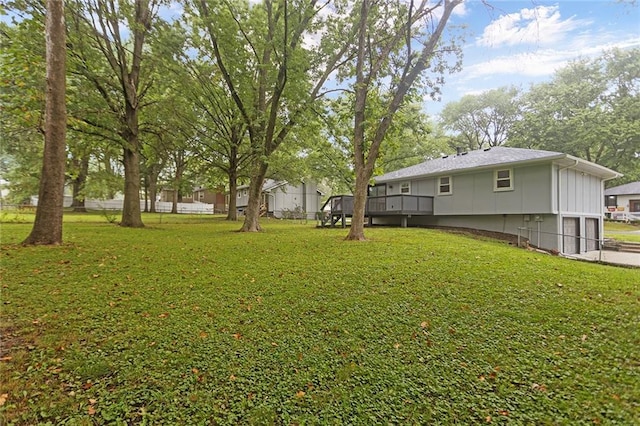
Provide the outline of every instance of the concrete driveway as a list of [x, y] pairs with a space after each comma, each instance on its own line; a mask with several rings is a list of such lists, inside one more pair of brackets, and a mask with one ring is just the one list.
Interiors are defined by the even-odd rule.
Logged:
[[576, 255], [567, 256], [567, 257], [591, 261], [598, 261], [610, 264], [636, 267], [640, 268], [640, 253], [614, 251], [606, 250], [600, 251], [592, 251]]

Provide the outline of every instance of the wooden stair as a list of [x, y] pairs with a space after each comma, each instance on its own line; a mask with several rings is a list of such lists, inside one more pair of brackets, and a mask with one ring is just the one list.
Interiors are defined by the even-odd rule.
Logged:
[[640, 243], [636, 243], [622, 242], [624, 243], [620, 243], [618, 251], [640, 253]]
[[623, 242], [612, 240], [605, 240], [603, 244], [603, 249], [607, 250], [623, 252], [640, 253], [640, 243], [627, 242]]

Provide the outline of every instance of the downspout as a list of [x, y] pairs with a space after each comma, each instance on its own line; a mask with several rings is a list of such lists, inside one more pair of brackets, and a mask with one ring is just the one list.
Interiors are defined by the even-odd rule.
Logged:
[[[599, 237], [598, 245], [599, 253], [599, 261], [602, 261], [602, 254], [604, 242], [604, 217], [605, 219], [604, 212], [599, 223], [598, 235]], [[602, 179], [601, 186], [601, 200], [604, 200], [604, 193], [605, 191], [604, 186], [604, 182], [617, 178], [622, 176], [622, 174], [616, 172], [617, 175], [606, 179]]]
[[558, 224], [558, 234], [562, 236], [561, 248], [560, 252], [564, 254], [564, 231], [562, 210], [561, 203], [562, 200], [561, 195], [561, 172], [568, 169], [575, 167], [579, 164], [579, 159], [575, 159], [573, 165], [568, 166], [559, 168], [557, 172], [558, 179], [557, 180], [557, 195], [559, 223]]

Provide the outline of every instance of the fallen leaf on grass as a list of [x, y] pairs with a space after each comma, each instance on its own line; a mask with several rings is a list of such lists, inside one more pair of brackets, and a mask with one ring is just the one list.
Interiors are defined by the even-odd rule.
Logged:
[[306, 393], [303, 391], [301, 390], [297, 392], [295, 396], [297, 397], [295, 398], [299, 398], [299, 399], [304, 397]]
[[169, 315], [169, 313], [165, 312], [165, 313], [160, 314], [159, 313], [158, 318], [167, 318]]
[[93, 406], [89, 406], [87, 410], [88, 411], [88, 415], [92, 416], [96, 414], [96, 411], [94, 407]]
[[12, 360], [12, 356], [7, 356], [0, 358], [0, 361], [8, 361]]
[[8, 394], [6, 393], [1, 395], [0, 396], [0, 406], [3, 406], [6, 402], [8, 398]]
[[234, 333], [233, 335], [234, 339], [238, 340], [242, 339], [242, 335], [239, 333]]
[[97, 400], [95, 399], [89, 399], [90, 406], [91, 405], [95, 405], [97, 402]]
[[536, 383], [535, 383], [531, 386], [532, 390], [533, 390], [541, 392], [546, 392], [547, 390], [546, 386], [544, 384], [540, 385]]

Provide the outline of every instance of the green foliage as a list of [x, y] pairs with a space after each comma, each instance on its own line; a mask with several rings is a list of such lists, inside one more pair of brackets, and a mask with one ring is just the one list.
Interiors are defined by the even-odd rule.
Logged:
[[477, 95], [465, 95], [459, 101], [448, 103], [441, 113], [441, 118], [445, 128], [455, 133], [457, 137], [453, 142], [451, 148], [455, 149], [459, 147], [470, 150], [482, 149], [486, 147], [498, 146], [505, 143], [512, 125], [519, 117], [520, 112], [519, 95], [519, 90], [514, 87], [503, 87], [487, 91]]
[[[187, 216], [143, 217], [148, 229], [124, 229], [103, 223], [99, 215], [66, 216], [65, 245], [53, 248], [15, 246], [28, 232], [29, 224], [2, 224], [3, 350], [0, 365], [0, 395], [7, 396], [0, 412], [8, 424], [140, 424], [374, 424], [477, 424], [489, 421], [522, 424], [634, 424], [640, 399], [634, 355], [640, 338], [637, 271], [573, 261], [518, 249], [502, 243], [423, 229], [371, 228], [367, 243], [343, 242], [344, 229], [317, 229], [292, 222], [266, 221], [263, 234], [233, 233], [237, 226], [218, 217]], [[94, 223], [77, 222], [93, 218]]]
[[[0, 132], [0, 154], [2, 158], [0, 165], [3, 179], [8, 181], [9, 202], [17, 204], [29, 199], [31, 195], [38, 194], [39, 181], [42, 165], [42, 151], [44, 143], [42, 129], [44, 118], [44, 97], [45, 69], [44, 46], [44, 23], [41, 19], [23, 19], [18, 23], [10, 25], [4, 23], [0, 24], [0, 90], [0, 121], [2, 125]], [[37, 33], [40, 37], [34, 38]]]
[[605, 52], [599, 58], [577, 60], [557, 72], [550, 82], [533, 86], [523, 98], [523, 115], [521, 120], [514, 125], [509, 136], [509, 145], [563, 152], [592, 161], [625, 174], [624, 178], [611, 183], [616, 186], [627, 181], [634, 181], [640, 178], [639, 158], [640, 152], [640, 48], [623, 50], [617, 49]]
[[[320, 134], [321, 139], [308, 149], [307, 163], [318, 180], [328, 182], [334, 193], [352, 193], [354, 189], [355, 175], [353, 164], [353, 96], [345, 95], [327, 102], [327, 107], [322, 115], [324, 125]], [[410, 96], [397, 112], [381, 146], [374, 173], [378, 175], [416, 164], [450, 151], [445, 138], [424, 112], [416, 96]], [[371, 101], [367, 105], [367, 114], [374, 117], [382, 114], [382, 99], [374, 100], [371, 94]], [[374, 132], [374, 127], [367, 127], [367, 132]], [[369, 143], [373, 135], [366, 138], [365, 143]]]

